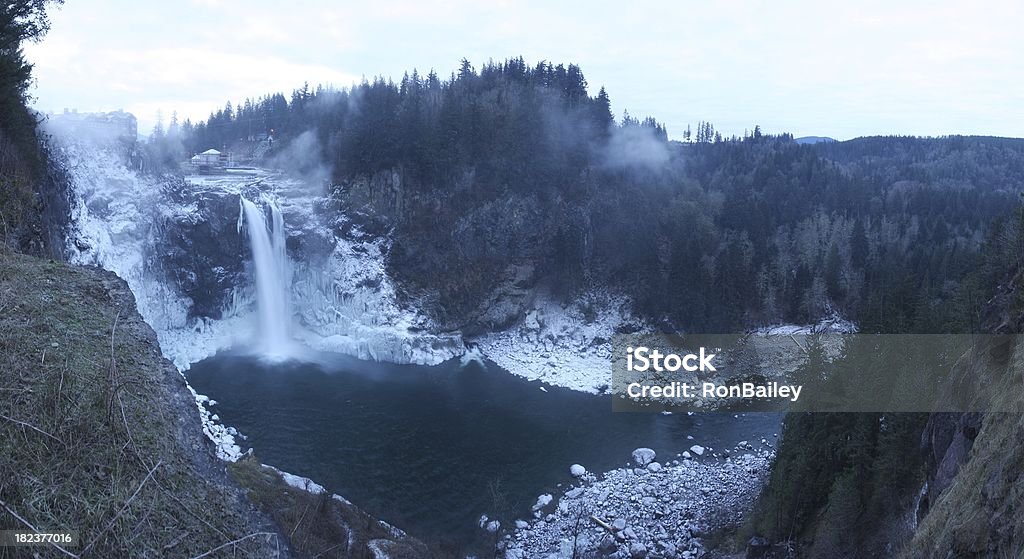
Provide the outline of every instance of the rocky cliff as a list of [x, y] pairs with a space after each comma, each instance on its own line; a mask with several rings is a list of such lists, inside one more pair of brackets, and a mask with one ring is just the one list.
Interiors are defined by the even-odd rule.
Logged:
[[965, 366], [959, 371], [970, 382], [995, 386], [993, 393], [999, 394], [989, 408], [1001, 411], [996, 413], [935, 414], [929, 420], [921, 442], [928, 458], [927, 480], [917, 512], [919, 527], [904, 554], [909, 557], [1024, 557], [1024, 516], [1020, 512], [1024, 504], [1024, 399], [1024, 349], [1019, 343], [1020, 326], [1024, 320], [1018, 292], [1022, 276], [1012, 271], [1006, 277], [1013, 278], [1000, 286], [996, 294], [986, 305], [983, 327], [994, 334], [981, 349], [1008, 364], [997, 376], [984, 368]]

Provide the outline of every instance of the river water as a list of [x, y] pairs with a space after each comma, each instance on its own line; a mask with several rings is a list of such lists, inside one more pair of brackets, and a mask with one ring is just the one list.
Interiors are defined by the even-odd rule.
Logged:
[[628, 465], [633, 448], [652, 447], [665, 462], [694, 444], [725, 449], [743, 440], [773, 439], [782, 418], [776, 414], [705, 413], [691, 416], [612, 412], [611, 398], [553, 387], [515, 377], [491, 363], [461, 365], [456, 359], [434, 367], [367, 362], [336, 354], [322, 354], [310, 361], [267, 362], [251, 356], [223, 353], [194, 365], [187, 374], [193, 388], [219, 402], [211, 411], [247, 436], [261, 461], [297, 475], [308, 477], [357, 504], [368, 512], [428, 541], [469, 542], [480, 533], [475, 523], [482, 513], [508, 521], [527, 516], [536, 496], [572, 482], [568, 467], [576, 462], [597, 473]]

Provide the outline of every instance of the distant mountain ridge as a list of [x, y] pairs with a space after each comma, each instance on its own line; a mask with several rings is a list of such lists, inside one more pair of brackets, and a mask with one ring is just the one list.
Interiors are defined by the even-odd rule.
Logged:
[[803, 137], [795, 138], [795, 142], [798, 144], [808, 144], [827, 143], [836, 142], [835, 138], [820, 136], [805, 136]]

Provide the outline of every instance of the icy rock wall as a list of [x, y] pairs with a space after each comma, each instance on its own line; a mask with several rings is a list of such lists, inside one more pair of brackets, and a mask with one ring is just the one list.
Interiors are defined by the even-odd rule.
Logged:
[[237, 227], [241, 197], [279, 204], [284, 228], [281, 238], [295, 269], [287, 286], [289, 316], [281, 318], [282, 323], [295, 323], [294, 336], [311, 348], [389, 362], [435, 364], [463, 353], [462, 336], [431, 334], [436, 329], [422, 314], [399, 305], [393, 284], [384, 269], [388, 239], [361, 233], [357, 227], [337, 227], [344, 218], [305, 184], [267, 171], [212, 177], [152, 177], [134, 170], [123, 146], [58, 135], [61, 157], [71, 179], [73, 194], [72, 227], [68, 242], [69, 258], [75, 263], [96, 265], [111, 270], [126, 280], [135, 295], [141, 314], [158, 334], [163, 352], [180, 370], [225, 348], [253, 345], [258, 333], [256, 275], [248, 239]]

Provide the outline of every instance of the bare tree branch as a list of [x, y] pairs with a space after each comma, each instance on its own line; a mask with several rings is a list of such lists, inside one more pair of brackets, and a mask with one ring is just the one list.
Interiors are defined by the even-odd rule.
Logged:
[[276, 536], [276, 534], [269, 532], [257, 532], [225, 543], [219, 546], [194, 557], [191, 559], [201, 559], [210, 555], [224, 548], [258, 536]]

